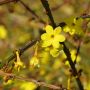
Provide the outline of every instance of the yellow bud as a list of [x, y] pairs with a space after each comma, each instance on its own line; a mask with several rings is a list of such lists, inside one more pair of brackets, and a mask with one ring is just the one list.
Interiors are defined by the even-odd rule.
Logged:
[[39, 59], [35, 56], [31, 58], [30, 61], [30, 66], [34, 66], [32, 67], [37, 66], [39, 65]]
[[17, 61], [13, 64], [15, 64], [15, 67], [19, 72], [21, 67], [25, 67], [22, 61], [20, 60], [19, 51], [16, 51], [16, 55]]
[[3, 25], [1, 25], [0, 28], [0, 39], [5, 39], [7, 36], [7, 31]]

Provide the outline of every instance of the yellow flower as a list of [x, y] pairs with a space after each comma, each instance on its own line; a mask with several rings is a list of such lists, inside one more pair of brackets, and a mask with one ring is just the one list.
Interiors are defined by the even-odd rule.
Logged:
[[7, 35], [7, 31], [3, 25], [0, 25], [0, 39], [6, 39]]
[[19, 53], [20, 52], [16, 51], [16, 55], [17, 61], [15, 63], [14, 61], [15, 67], [19, 72], [21, 67], [25, 67], [23, 63], [20, 59]]
[[9, 79], [7, 82], [3, 82], [4, 85], [8, 85], [12, 84], [13, 81]]
[[54, 48], [51, 50], [50, 49], [50, 53], [53, 57], [57, 57], [59, 55], [60, 51], [58, 49]]
[[37, 66], [39, 65], [39, 59], [35, 56], [33, 56], [30, 60], [30, 66], [34, 66], [32, 67]]
[[71, 35], [74, 35], [76, 30], [75, 31], [75, 27], [73, 26], [65, 26], [63, 30], [66, 32], [67, 32]]
[[65, 40], [65, 39], [64, 35], [60, 34], [61, 32], [61, 27], [56, 27], [54, 30], [52, 26], [48, 25], [45, 27], [46, 33], [42, 34], [41, 36], [42, 42], [43, 40], [42, 47], [47, 47], [52, 45], [54, 48], [59, 48], [60, 46], [60, 42], [64, 42]]
[[54, 57], [58, 57], [60, 53], [60, 51], [61, 51], [63, 47], [62, 46], [59, 48], [55, 48], [51, 46], [52, 47], [49, 47], [45, 48], [45, 51], [49, 51], [50, 55], [52, 55]]
[[69, 23], [67, 23], [67, 24], [63, 29], [64, 32], [67, 32], [71, 35], [77, 34], [82, 35], [83, 33], [82, 27], [83, 19], [82, 18], [76, 19], [77, 18], [72, 18], [73, 21]]
[[20, 86], [20, 90], [34, 90], [38, 87], [37, 86], [35, 83], [31, 82], [22, 82]]
[[[71, 50], [71, 56], [73, 63], [75, 61], [76, 55], [76, 50]], [[79, 55], [78, 54], [76, 61], [76, 62], [80, 62], [81, 59]], [[69, 62], [67, 61], [66, 60], [65, 65], [69, 65]]]
[[24, 62], [18, 61], [13, 64], [15, 64], [15, 68], [19, 71], [20, 71], [20, 68], [24, 66], [23, 63]]

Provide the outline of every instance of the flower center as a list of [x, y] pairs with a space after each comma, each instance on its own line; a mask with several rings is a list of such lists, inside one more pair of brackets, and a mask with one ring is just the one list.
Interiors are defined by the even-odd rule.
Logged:
[[54, 35], [51, 35], [51, 38], [54, 38]]

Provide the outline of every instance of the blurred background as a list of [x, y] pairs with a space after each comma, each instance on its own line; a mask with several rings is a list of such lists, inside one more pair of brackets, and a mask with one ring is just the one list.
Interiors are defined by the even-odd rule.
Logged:
[[[44, 26], [50, 22], [46, 14], [45, 10], [42, 5], [40, 1], [41, 0], [21, 0], [32, 10], [37, 14], [37, 16], [34, 15], [30, 12], [19, 2], [13, 2], [1, 5], [0, 6], [0, 63], [5, 62], [4, 60], [17, 49], [20, 47], [21, 47], [26, 44], [26, 43], [39, 37], [40, 37], [40, 30], [44, 28]], [[67, 64], [66, 66], [65, 62], [65, 58], [64, 60], [63, 57], [62, 53], [56, 58], [54, 58], [47, 52], [40, 49], [38, 50], [40, 65], [41, 66], [32, 68], [29, 63], [34, 54], [35, 48], [34, 46], [25, 51], [25, 52], [21, 57], [22, 63], [23, 61], [26, 67], [25, 68], [20, 70], [20, 72], [14, 71], [12, 72], [15, 73], [17, 75], [22, 75], [29, 78], [33, 78], [37, 80], [56, 85], [61, 85], [61, 83], [64, 87], [68, 87], [67, 86], [68, 79], [70, 75], [69, 69], [69, 65]], [[50, 6], [55, 22], [57, 25], [61, 22], [65, 21], [68, 22], [72, 21], [72, 17], [76, 17], [85, 14], [90, 14], [90, 0], [48, 0]], [[78, 57], [80, 59], [77, 65], [76, 66], [78, 70], [81, 69], [82, 69], [82, 73], [81, 80], [86, 90], [90, 90], [90, 69], [89, 71], [90, 65], [90, 24], [88, 24], [87, 32], [86, 32], [84, 37], [82, 39], [82, 43], [80, 47], [80, 51]], [[8, 82], [4, 82], [1, 76], [0, 79], [0, 90], [51, 90], [48, 88], [40, 86], [41, 87], [39, 87], [33, 83], [26, 82], [17, 80], [12, 80]], [[74, 53], [74, 52], [78, 46], [79, 41], [77, 39], [70, 37], [72, 36], [67, 36], [67, 45], [70, 50]], [[72, 78], [71, 81], [71, 90], [78, 90], [78, 87], [76, 82], [74, 78]], [[43, 20], [45, 23], [45, 24], [40, 21], [39, 19]]]

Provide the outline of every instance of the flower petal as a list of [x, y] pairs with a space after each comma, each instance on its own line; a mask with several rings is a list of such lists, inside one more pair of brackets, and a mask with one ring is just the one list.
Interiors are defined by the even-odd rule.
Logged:
[[51, 25], [47, 25], [45, 29], [48, 34], [52, 34], [53, 32], [53, 27]]
[[54, 30], [54, 34], [60, 34], [61, 30], [61, 27], [56, 27]]
[[52, 46], [55, 48], [59, 48], [60, 47], [60, 43], [56, 41], [53, 41]]
[[35, 66], [39, 64], [39, 59], [35, 56], [31, 58], [30, 63], [31, 66]]
[[47, 47], [51, 45], [52, 44], [52, 40], [46, 40], [48, 41], [43, 41], [42, 46], [43, 47]]
[[65, 40], [65, 36], [63, 35], [56, 35], [54, 39], [56, 40], [54, 41], [64, 42]]
[[69, 32], [70, 35], [74, 35], [75, 33], [75, 29], [74, 28], [70, 30], [72, 31]]
[[65, 65], [70, 66], [68, 60], [67, 62], [66, 60]]
[[41, 39], [43, 40], [47, 40], [48, 36], [48, 35], [49, 34], [45, 33], [41, 35]]
[[64, 32], [69, 32], [70, 31], [70, 27], [69, 26], [65, 26], [63, 29]]
[[59, 54], [59, 50], [54, 48], [55, 49], [50, 50], [50, 54], [54, 57], [57, 57]]

